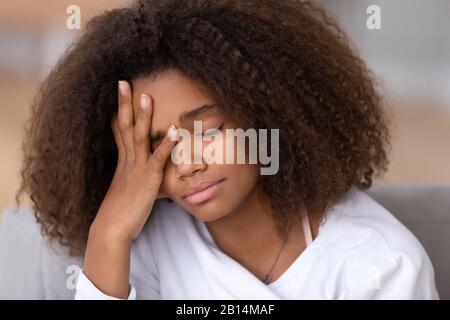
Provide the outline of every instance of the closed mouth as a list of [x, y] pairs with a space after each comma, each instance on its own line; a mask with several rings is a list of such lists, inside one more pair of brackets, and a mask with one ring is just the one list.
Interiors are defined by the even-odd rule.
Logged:
[[208, 200], [212, 198], [219, 190], [222, 184], [225, 179], [221, 179], [211, 182], [206, 182], [199, 185], [195, 187], [189, 189], [182, 198], [191, 204], [199, 204]]

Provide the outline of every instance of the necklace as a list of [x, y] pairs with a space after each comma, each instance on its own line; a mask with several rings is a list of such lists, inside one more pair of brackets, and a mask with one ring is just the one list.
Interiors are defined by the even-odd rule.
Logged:
[[280, 256], [284, 246], [287, 240], [287, 237], [289, 233], [292, 222], [289, 225], [289, 226], [284, 237], [284, 239], [281, 246], [276, 258], [272, 265], [266, 274], [265, 273], [264, 279], [263, 281], [266, 285], [270, 283], [272, 278], [272, 274], [271, 273], [277, 262]]

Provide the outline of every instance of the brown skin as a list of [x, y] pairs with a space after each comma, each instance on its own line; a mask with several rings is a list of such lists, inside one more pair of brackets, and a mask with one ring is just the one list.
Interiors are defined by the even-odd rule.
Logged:
[[[224, 250], [259, 276], [269, 261], [262, 254], [257, 262], [245, 261], [244, 253], [254, 249], [259, 251], [252, 238], [240, 239], [246, 224], [271, 225], [252, 215], [264, 211], [262, 203], [270, 203], [266, 216], [275, 217], [278, 233], [282, 235], [288, 221], [298, 219], [301, 208], [307, 208], [316, 226], [323, 208], [336, 202], [353, 186], [365, 190], [386, 171], [388, 163], [389, 135], [387, 120], [373, 77], [334, 20], [312, 1], [282, 0], [234, 0], [212, 1], [182, 0], [140, 0], [131, 6], [106, 12], [89, 22], [82, 37], [64, 55], [43, 83], [33, 105], [31, 117], [23, 147], [22, 183], [16, 195], [17, 206], [21, 194], [26, 192], [31, 198], [37, 219], [47, 237], [67, 246], [71, 255], [84, 255], [92, 224], [111, 188], [117, 165], [119, 152], [110, 124], [117, 112], [117, 80], [125, 79], [134, 87], [133, 94], [137, 98], [141, 91], [152, 95], [158, 91], [154, 76], [175, 69], [194, 81], [203, 95], [195, 94], [195, 99], [188, 104], [168, 99], [168, 95], [154, 97], [158, 106], [174, 108], [170, 115], [155, 107], [155, 125], [164, 131], [171, 120], [184, 127], [175, 117], [176, 108], [192, 108], [203, 99], [214, 101], [220, 114], [226, 115], [230, 127], [280, 129], [280, 166], [277, 175], [256, 177], [256, 167], [240, 168], [221, 166], [169, 168], [164, 187], [167, 196], [204, 221]], [[202, 206], [190, 206], [180, 199], [180, 191], [190, 183], [195, 183], [200, 175], [204, 178], [228, 177], [220, 196]], [[247, 232], [256, 239], [263, 235], [269, 237], [267, 256], [271, 256], [278, 243], [268, 228], [260, 225], [260, 229]], [[137, 220], [141, 223], [152, 203], [149, 190], [145, 190], [143, 199], [135, 203]], [[296, 248], [281, 265], [285, 266], [302, 250], [300, 239]], [[134, 238], [139, 230], [138, 222], [124, 234]], [[126, 285], [123, 281], [113, 292], [124, 293]], [[216, 127], [222, 119], [217, 116], [207, 124]], [[239, 193], [231, 192], [231, 185], [239, 185]], [[127, 252], [128, 248], [123, 248], [112, 252]]]
[[152, 153], [149, 148], [148, 137], [150, 130], [153, 107], [150, 97], [146, 96], [144, 101], [136, 103], [132, 96], [131, 88], [127, 82], [121, 80], [119, 84], [118, 109], [118, 117], [113, 120], [112, 127], [118, 150], [118, 164], [111, 185], [90, 228], [83, 268], [86, 274], [97, 287], [107, 294], [118, 297], [126, 297], [129, 290], [128, 286], [130, 267], [130, 252], [132, 241], [137, 238], [149, 216], [155, 200], [159, 197], [159, 190], [163, 177], [163, 168], [172, 148], [177, 143], [166, 136], [158, 148]]
[[[225, 252], [261, 278], [271, 265], [281, 242], [280, 235], [275, 224], [268, 200], [258, 196], [260, 191], [259, 166], [250, 164], [187, 164], [175, 165], [169, 160], [165, 168], [161, 191], [191, 214], [204, 221], [218, 246]], [[166, 70], [155, 79], [147, 77], [134, 82], [135, 98], [142, 92], [152, 96], [155, 106], [152, 123], [152, 134], [157, 131], [165, 132], [171, 123], [175, 123], [178, 128], [185, 128], [193, 132], [193, 120], [202, 120], [204, 131], [211, 128], [218, 128], [222, 123], [224, 128], [237, 128], [229, 120], [219, 113], [217, 109], [212, 109], [184, 123], [178, 122], [179, 115], [206, 104], [214, 104], [213, 100], [206, 94], [201, 85], [186, 77], [176, 70]], [[203, 181], [215, 180], [225, 178], [219, 194], [206, 202], [193, 206], [186, 202], [181, 196], [187, 187]], [[280, 262], [274, 270], [274, 280], [278, 272], [286, 269], [304, 247], [302, 229], [297, 226], [292, 229], [290, 240], [283, 251]], [[318, 228], [314, 217], [314, 229]]]
[[[228, 164], [213, 164], [209, 165], [204, 162], [200, 164], [184, 164], [174, 165], [170, 160], [165, 167], [162, 188], [162, 192], [198, 218], [205, 221], [213, 221], [221, 218], [232, 212], [253, 192], [259, 177], [259, 167], [255, 164], [232, 165]], [[151, 135], [158, 131], [165, 132], [171, 123], [175, 124], [177, 128], [186, 128], [193, 136], [194, 121], [202, 121], [202, 128], [204, 133], [207, 129], [218, 128], [223, 125], [223, 134], [226, 128], [233, 128], [233, 124], [221, 115], [215, 107], [193, 118], [188, 119], [184, 122], [179, 122], [179, 117], [182, 113], [193, 110], [205, 104], [214, 104], [213, 100], [204, 93], [194, 81], [173, 70], [168, 70], [159, 75], [155, 80], [149, 78], [139, 79], [133, 84], [136, 98], [141, 92], [152, 96], [155, 105]], [[225, 179], [221, 188], [221, 197], [200, 205], [190, 205], [182, 196], [186, 188], [204, 181], [218, 180]], [[152, 141], [153, 146], [157, 146], [160, 141]], [[205, 147], [207, 142], [203, 142]]]
[[[215, 109], [211, 109], [187, 121], [179, 122], [180, 115], [205, 104], [213, 104], [210, 98], [203, 93], [199, 85], [175, 70], [167, 70], [155, 78], [142, 78], [135, 81], [133, 96], [129, 85], [124, 81], [125, 92], [119, 96], [118, 122], [115, 118], [112, 126], [119, 152], [118, 165], [110, 188], [90, 229], [83, 269], [85, 273], [98, 288], [107, 294], [125, 299], [129, 293], [130, 252], [132, 242], [138, 235], [149, 216], [155, 200], [161, 197], [168, 197], [198, 218], [207, 222], [207, 226], [215, 241], [222, 250], [258, 277], [262, 279], [274, 260], [282, 242], [267, 200], [259, 196], [258, 166], [249, 164], [174, 164], [168, 155], [175, 143], [166, 137], [147, 143], [147, 137], [159, 131], [167, 132], [171, 124], [193, 131], [193, 120], [203, 120], [203, 130], [220, 126], [225, 122], [224, 128], [230, 128], [230, 122]], [[298, 256], [305, 247], [303, 232], [297, 223], [289, 234], [289, 238], [272, 273], [272, 280], [276, 280]], [[195, 205], [188, 204], [182, 197], [185, 189], [202, 181], [218, 180], [225, 179], [219, 193], [205, 202]], [[148, 108], [141, 108], [140, 98], [143, 93], [150, 98]], [[315, 234], [318, 225], [314, 224]]]

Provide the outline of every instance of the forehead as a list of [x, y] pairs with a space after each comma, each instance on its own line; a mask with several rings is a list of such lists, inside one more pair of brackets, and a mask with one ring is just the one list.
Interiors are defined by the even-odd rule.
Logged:
[[140, 94], [144, 93], [150, 96], [153, 101], [152, 131], [167, 127], [172, 123], [178, 124], [178, 117], [183, 113], [195, 109], [204, 104], [211, 104], [212, 101], [204, 88], [197, 82], [187, 77], [175, 70], [169, 70], [161, 73], [154, 77], [148, 77], [136, 79], [133, 83], [133, 99], [134, 103], [138, 102]]

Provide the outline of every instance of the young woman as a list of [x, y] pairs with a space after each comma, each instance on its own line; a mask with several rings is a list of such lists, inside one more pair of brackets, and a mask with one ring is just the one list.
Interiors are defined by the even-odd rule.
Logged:
[[[410, 232], [386, 210], [362, 191], [372, 185], [373, 178], [386, 170], [389, 141], [386, 119], [371, 74], [350, 47], [344, 34], [322, 10], [309, 2], [289, 0], [236, 0], [214, 1], [174, 0], [146, 0], [129, 7], [106, 12], [90, 22], [84, 35], [65, 54], [44, 83], [33, 110], [32, 121], [25, 144], [25, 163], [21, 191], [28, 191], [34, 203], [37, 217], [48, 237], [69, 246], [71, 253], [84, 255], [83, 267], [78, 279], [76, 299], [134, 299], [430, 299], [437, 298], [432, 266], [423, 248]], [[201, 121], [204, 136], [210, 128], [227, 138], [227, 129], [279, 129], [279, 140], [269, 140], [279, 153], [279, 166], [275, 175], [261, 175], [262, 163], [211, 163], [202, 158], [200, 162], [174, 163], [172, 150], [182, 142], [178, 135], [181, 129], [194, 134], [194, 121]], [[213, 142], [201, 140], [204, 147]]]

